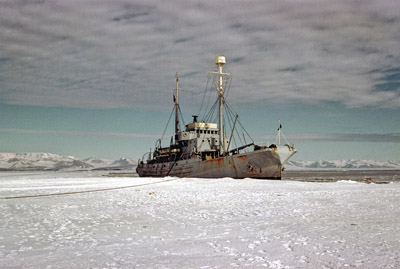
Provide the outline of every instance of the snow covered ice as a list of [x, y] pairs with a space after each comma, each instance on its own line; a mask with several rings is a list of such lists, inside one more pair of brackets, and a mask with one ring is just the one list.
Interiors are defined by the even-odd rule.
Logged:
[[[0, 268], [225, 268], [242, 267], [255, 268], [337, 268], [350, 267], [369, 268], [400, 268], [400, 183], [380, 184], [368, 184], [344, 180], [339, 182], [323, 183], [291, 181], [239, 180], [229, 179], [125, 178], [108, 178], [91, 172], [77, 173], [0, 173]], [[31, 198], [3, 199], [9, 197], [85, 191], [138, 185], [139, 186], [113, 190]]]

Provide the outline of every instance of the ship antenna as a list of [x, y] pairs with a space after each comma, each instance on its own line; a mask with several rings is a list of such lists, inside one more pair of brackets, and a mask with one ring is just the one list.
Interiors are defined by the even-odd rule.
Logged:
[[178, 142], [179, 124], [179, 85], [178, 87], [179, 81], [178, 72], [176, 72], [176, 88], [172, 89], [175, 91], [174, 97], [175, 107], [175, 144], [179, 143]]

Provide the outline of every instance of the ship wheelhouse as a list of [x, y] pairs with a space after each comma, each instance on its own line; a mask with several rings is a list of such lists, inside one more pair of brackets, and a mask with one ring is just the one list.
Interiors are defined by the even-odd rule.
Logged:
[[213, 159], [219, 157], [219, 149], [220, 145], [219, 140], [219, 131], [218, 127], [216, 123], [201, 122], [197, 122], [195, 115], [192, 123], [186, 125], [185, 131], [179, 133], [178, 138], [179, 144], [182, 144], [182, 149], [183, 159], [192, 158], [200, 158], [203, 160], [208, 160]]

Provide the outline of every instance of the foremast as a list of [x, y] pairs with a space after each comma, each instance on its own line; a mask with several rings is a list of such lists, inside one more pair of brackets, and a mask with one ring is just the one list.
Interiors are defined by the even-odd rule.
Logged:
[[223, 56], [217, 56], [216, 59], [216, 64], [218, 67], [218, 71], [216, 72], [210, 72], [218, 75], [218, 81], [217, 90], [219, 102], [219, 128], [218, 126], [219, 132], [219, 150], [220, 156], [224, 156], [226, 151], [225, 141], [224, 124], [224, 98], [223, 79], [223, 75], [230, 75], [230, 73], [223, 73], [223, 66], [225, 65], [226, 61], [225, 57]]

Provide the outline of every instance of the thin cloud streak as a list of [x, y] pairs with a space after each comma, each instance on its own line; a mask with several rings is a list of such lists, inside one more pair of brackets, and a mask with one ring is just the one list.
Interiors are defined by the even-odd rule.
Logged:
[[42, 135], [40, 134], [51, 135], [62, 135], [85, 136], [109, 137], [130, 138], [152, 138], [152, 139], [161, 137], [159, 136], [161, 135], [146, 134], [126, 133], [117, 133], [95, 132], [89, 132], [69, 131], [65, 131], [43, 130], [37, 130], [17, 129], [0, 129], [0, 133], [8, 133], [31, 134], [35, 134]]
[[[373, 142], [394, 143], [400, 143], [400, 134], [322, 134], [309, 133], [305, 134], [290, 134], [284, 136], [291, 142], [332, 142], [368, 142], [375, 143]], [[276, 136], [271, 134], [264, 136], [259, 136], [253, 137], [256, 139], [265, 139], [266, 137], [275, 140]], [[281, 142], [285, 141], [282, 136]]]
[[[306, 134], [293, 134], [285, 135], [285, 138], [292, 142], [362, 142], [373, 142], [396, 143], [400, 143], [400, 134], [322, 134], [308, 133]], [[3, 129], [0, 129], [0, 133], [34, 134], [59, 135], [87, 136], [106, 137], [131, 138], [146, 138], [157, 139], [161, 137], [161, 135], [151, 134], [123, 133], [92, 132], [66, 131], [42, 130], [14, 129]], [[275, 141], [276, 135], [268, 134], [264, 136], [253, 136], [254, 139], [261, 140], [268, 138]], [[282, 137], [280, 141], [284, 142], [284, 137]], [[163, 139], [168, 140], [168, 136]]]

